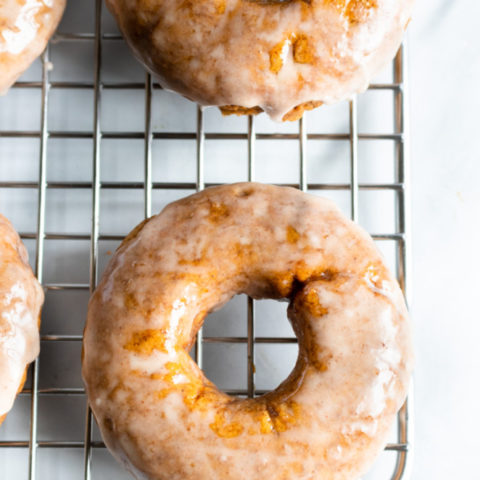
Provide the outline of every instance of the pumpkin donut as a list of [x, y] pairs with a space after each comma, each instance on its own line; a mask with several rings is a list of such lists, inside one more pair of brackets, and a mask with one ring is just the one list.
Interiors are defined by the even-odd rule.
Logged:
[[0, 214], [0, 425], [5, 418], [6, 414], [11, 408], [17, 393], [22, 389], [26, 376], [26, 368], [38, 355], [40, 345], [39, 338], [39, 332], [40, 312], [44, 297], [43, 290], [33, 274], [28, 262], [27, 252], [19, 237], [8, 220]]
[[5, 92], [43, 51], [61, 19], [67, 0], [0, 0], [0, 95]]
[[410, 18], [414, 0], [121, 0], [105, 0], [116, 19], [120, 28], [135, 54], [150, 71], [157, 76], [161, 85], [203, 105], [219, 106], [224, 114], [255, 114], [265, 111], [274, 121], [298, 120], [305, 110], [310, 110], [322, 104], [340, 101], [366, 89], [369, 83], [395, 55]]
[[[405, 397], [412, 367], [412, 350], [410, 326], [402, 294], [370, 237], [359, 227], [344, 217], [332, 202], [290, 188], [244, 183], [211, 188], [173, 203], [132, 231], [115, 253], [89, 303], [83, 346], [83, 375], [91, 406], [106, 444], [117, 459], [138, 479], [174, 480], [355, 479], [364, 474], [386, 443], [387, 433]], [[242, 292], [254, 298], [275, 298], [289, 301], [288, 315], [300, 343], [297, 364], [290, 375], [275, 391], [254, 399], [234, 398], [220, 391], [207, 379], [189, 355], [196, 334], [206, 316]]]

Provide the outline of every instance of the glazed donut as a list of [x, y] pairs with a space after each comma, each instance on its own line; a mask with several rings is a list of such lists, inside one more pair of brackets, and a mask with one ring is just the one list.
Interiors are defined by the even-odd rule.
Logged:
[[42, 288], [34, 276], [28, 262], [28, 256], [26, 250], [19, 237], [8, 220], [0, 214], [0, 425], [3, 421], [7, 413], [11, 408], [16, 395], [22, 388], [25, 380], [27, 367], [38, 355], [40, 346], [39, 335], [40, 312], [44, 297]]
[[1, 0], [0, 5], [0, 94], [5, 93], [15, 81], [45, 49], [49, 39], [55, 30], [62, 16], [65, 6], [65, 0]]
[[[136, 478], [166, 480], [355, 479], [366, 471], [386, 442], [387, 433], [405, 397], [413, 362], [409, 320], [401, 291], [386, 267], [371, 238], [363, 230], [345, 218], [331, 202], [293, 189], [250, 183], [211, 188], [168, 205], [160, 214], [144, 222], [128, 235], [114, 255], [90, 301], [83, 345], [83, 375], [91, 407], [109, 450]], [[204, 375], [188, 354], [204, 318], [240, 292], [259, 298], [288, 299], [288, 315], [299, 341], [298, 361], [292, 373], [275, 391], [254, 399], [233, 398], [219, 391]]]
[[304, 112], [322, 104], [340, 101], [366, 89], [370, 81], [393, 57], [399, 46], [410, 17], [414, 0], [151, 0], [105, 0], [131, 48], [147, 69], [158, 77], [161, 85], [203, 105], [219, 106], [224, 114], [254, 114], [264, 111], [275, 120], [297, 120]]

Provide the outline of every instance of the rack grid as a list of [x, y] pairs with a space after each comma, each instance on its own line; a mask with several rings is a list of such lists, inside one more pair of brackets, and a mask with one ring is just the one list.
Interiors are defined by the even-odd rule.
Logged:
[[[152, 216], [153, 195], [158, 191], [197, 191], [215, 184], [205, 180], [206, 142], [213, 140], [247, 142], [247, 180], [252, 181], [257, 178], [257, 146], [260, 141], [298, 141], [298, 181], [280, 183], [310, 192], [345, 191], [349, 196], [349, 212], [354, 222], [359, 220], [359, 193], [363, 191], [392, 191], [396, 199], [391, 214], [395, 227], [393, 232], [372, 234], [377, 242], [390, 241], [395, 243], [397, 277], [408, 301], [410, 297], [410, 269], [408, 121], [406, 90], [406, 48], [402, 45], [392, 65], [393, 81], [371, 85], [368, 90], [393, 92], [393, 131], [384, 133], [360, 133], [359, 128], [358, 101], [355, 97], [348, 104], [348, 132], [319, 133], [310, 128], [311, 113], [307, 113], [298, 123], [297, 131], [267, 133], [257, 132], [257, 118], [248, 116], [246, 132], [208, 132], [205, 127], [205, 110], [196, 107], [196, 131], [156, 131], [153, 119], [153, 94], [162, 88], [146, 73], [144, 82], [121, 82], [103, 81], [102, 72], [105, 43], [123, 41], [121, 35], [103, 32], [101, 0], [94, 0], [95, 19], [94, 32], [60, 32], [55, 35], [53, 43], [85, 42], [93, 45], [93, 81], [51, 81], [50, 45], [43, 54], [41, 81], [18, 81], [12, 89], [41, 91], [40, 129], [0, 130], [0, 139], [29, 138], [39, 140], [37, 180], [13, 180], [0, 177], [0, 191], [31, 190], [36, 194], [36, 229], [20, 232], [23, 239], [29, 241], [34, 271], [47, 293], [75, 291], [92, 293], [102, 269], [99, 260], [101, 242], [120, 242], [125, 235], [116, 233], [106, 234], [101, 232], [101, 194], [105, 191], [142, 191], [144, 217]], [[64, 397], [80, 397], [87, 403], [83, 387], [39, 386], [42, 355], [30, 368], [29, 381], [20, 395], [29, 399], [29, 438], [21, 440], [0, 436], [0, 453], [15, 450], [28, 451], [28, 472], [25, 477], [30, 480], [39, 479], [37, 455], [39, 449], [74, 449], [83, 452], [82, 479], [98, 478], [92, 474], [94, 450], [106, 448], [102, 441], [95, 439], [93, 418], [89, 408], [85, 405], [84, 439], [73, 441], [42, 440], [39, 436], [39, 400], [43, 398]], [[199, 331], [194, 357], [201, 367], [206, 354], [204, 347], [209, 344], [240, 344], [246, 347], [246, 388], [225, 389], [229, 394], [251, 397], [265, 393], [266, 389], [256, 388], [255, 358], [258, 345], [293, 344], [297, 342], [293, 336], [256, 336], [256, 302], [249, 298], [247, 302], [246, 336], [210, 336]], [[79, 139], [92, 141], [91, 181], [48, 181], [49, 143], [50, 139]], [[47, 218], [50, 213], [47, 203], [47, 193], [56, 190], [80, 190], [91, 194], [90, 231], [86, 233], [64, 233], [47, 230]], [[50, 282], [45, 280], [45, 242], [55, 240], [89, 242], [89, 282], [72, 281]], [[195, 142], [195, 181], [153, 181], [154, 143], [162, 140], [181, 140]], [[91, 130], [56, 130], [49, 127], [52, 90], [86, 90], [93, 94], [93, 121]], [[103, 181], [101, 175], [103, 143], [107, 140], [143, 141], [143, 181]], [[107, 91], [144, 91], [144, 132], [105, 130], [102, 124], [102, 100]], [[313, 141], [348, 141], [349, 182], [309, 181], [307, 150]], [[394, 145], [394, 180], [390, 182], [359, 182], [359, 144], [363, 141], [391, 141]], [[387, 445], [386, 450], [397, 457], [391, 480], [408, 479], [412, 455], [411, 420], [408, 399], [398, 415], [397, 440]], [[60, 331], [41, 335], [42, 345], [64, 343], [81, 344], [82, 334], [65, 334]]]

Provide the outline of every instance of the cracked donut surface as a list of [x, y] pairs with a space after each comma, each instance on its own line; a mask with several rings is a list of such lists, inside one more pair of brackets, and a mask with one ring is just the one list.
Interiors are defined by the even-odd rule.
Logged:
[[414, 0], [294, 0], [288, 1], [236, 0], [105, 0], [131, 48], [147, 69], [155, 74], [163, 87], [177, 92], [203, 105], [219, 106], [224, 114], [255, 114], [264, 111], [276, 121], [297, 120], [304, 112], [325, 103], [338, 102], [366, 89], [370, 81], [394, 57], [410, 18]]
[[[168, 205], [161, 213], [142, 223], [127, 236], [111, 260], [89, 304], [83, 347], [83, 374], [90, 403], [108, 449], [136, 478], [166, 480], [336, 479], [356, 479], [368, 469], [385, 444], [389, 429], [406, 395], [412, 364], [412, 350], [409, 321], [402, 294], [370, 237], [363, 230], [344, 217], [332, 202], [290, 188], [244, 183], [211, 188]], [[196, 334], [207, 314], [242, 292], [256, 298], [275, 298], [289, 301], [288, 315], [299, 341], [299, 356], [293, 372], [275, 391], [254, 399], [240, 399], [226, 395], [207, 379], [189, 355]]]
[[41, 53], [45, 48], [49, 39], [55, 30], [62, 16], [66, 4], [66, 0], [0, 0], [0, 94], [4, 93]]
[[39, 330], [40, 312], [44, 296], [42, 288], [34, 276], [28, 262], [27, 252], [19, 237], [8, 220], [0, 214], [0, 424], [4, 420], [7, 413], [12, 407], [17, 393], [23, 386], [25, 379], [27, 365], [37, 357], [40, 345], [39, 336]]

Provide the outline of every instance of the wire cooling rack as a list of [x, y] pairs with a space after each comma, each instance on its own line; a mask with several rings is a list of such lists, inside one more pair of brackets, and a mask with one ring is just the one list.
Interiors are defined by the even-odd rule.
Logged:
[[[335, 199], [344, 211], [370, 231], [388, 261], [409, 301], [409, 177], [405, 46], [400, 49], [390, 69], [358, 99], [308, 113], [298, 123], [277, 125], [261, 117], [221, 118], [216, 109], [200, 109], [184, 99], [162, 90], [132, 59], [101, 1], [70, 2], [58, 32], [42, 57], [0, 101], [0, 207], [18, 229], [28, 249], [35, 273], [47, 292], [42, 321], [42, 350], [39, 359], [31, 366], [27, 383], [0, 431], [0, 479], [83, 479], [128, 478], [107, 452], [90, 413], [80, 375], [80, 348], [87, 301], [112, 251], [134, 225], [175, 199], [214, 184], [240, 180], [256, 180], [292, 186]], [[285, 318], [285, 308], [272, 301], [254, 301], [236, 296], [222, 311], [210, 316], [198, 340], [194, 355], [209, 377], [230, 394], [253, 397], [274, 388], [288, 373], [296, 357], [296, 340], [286, 321], [277, 327], [278, 317]], [[399, 479], [409, 477], [412, 443], [407, 401], [399, 413], [391, 441], [367, 479]]]

